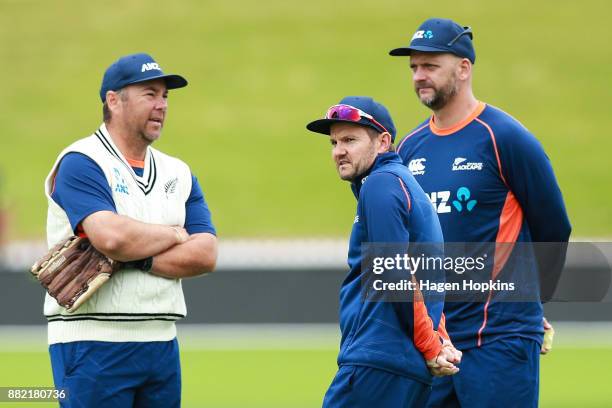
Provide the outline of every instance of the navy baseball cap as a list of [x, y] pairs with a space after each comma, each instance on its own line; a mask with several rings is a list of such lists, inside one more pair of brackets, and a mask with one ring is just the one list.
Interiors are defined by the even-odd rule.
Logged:
[[[388, 132], [391, 136], [394, 142], [396, 134], [396, 129], [390, 114], [385, 106], [370, 97], [364, 96], [346, 96], [338, 104], [331, 107], [326, 114], [325, 118], [316, 120], [311, 122], [306, 125], [307, 129], [313, 132], [329, 135], [330, 131], [331, 125], [338, 122], [353, 123], [372, 128], [380, 132]], [[347, 116], [343, 118], [343, 110], [335, 109], [341, 105], [346, 105], [349, 107], [355, 108], [372, 117], [372, 119], [361, 116], [350, 118]]]
[[409, 56], [412, 51], [447, 53], [451, 53], [460, 57], [469, 59], [473, 63], [475, 63], [475, 52], [472, 41], [473, 35], [471, 28], [462, 26], [449, 19], [431, 18], [421, 24], [412, 37], [409, 46], [405, 47], [395, 48], [388, 53], [392, 56]]
[[180, 75], [170, 74], [164, 74], [161, 68], [157, 63], [150, 55], [143, 53], [138, 53], [125, 56], [120, 58], [107, 68], [103, 78], [100, 90], [100, 95], [102, 102], [105, 102], [107, 90], [117, 91], [128, 85], [156, 79], [164, 79], [168, 89], [172, 89], [184, 87], [188, 84], [187, 80]]

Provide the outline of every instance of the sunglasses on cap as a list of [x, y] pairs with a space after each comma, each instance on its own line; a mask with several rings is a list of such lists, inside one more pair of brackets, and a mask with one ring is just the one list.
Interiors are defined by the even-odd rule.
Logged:
[[471, 27], [467, 26], [463, 27], [463, 31], [460, 33], [448, 43], [447, 44], [448, 47], [452, 47], [463, 35], [467, 35], [472, 39], [473, 39], [473, 35]]
[[340, 104], [330, 107], [328, 110], [325, 117], [327, 119], [336, 119], [345, 120], [353, 122], [359, 122], [363, 118], [367, 119], [379, 128], [385, 132], [389, 133], [385, 127], [375, 120], [373, 116], [353, 106], [344, 104]]

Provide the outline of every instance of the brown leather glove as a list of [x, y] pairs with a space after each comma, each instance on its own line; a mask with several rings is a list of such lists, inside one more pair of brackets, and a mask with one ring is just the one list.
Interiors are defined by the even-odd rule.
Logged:
[[119, 267], [119, 263], [107, 257], [95, 249], [87, 238], [72, 236], [54, 247], [31, 267], [31, 272], [48, 292], [62, 306], [66, 308], [68, 312], [74, 312], [104, 284]]

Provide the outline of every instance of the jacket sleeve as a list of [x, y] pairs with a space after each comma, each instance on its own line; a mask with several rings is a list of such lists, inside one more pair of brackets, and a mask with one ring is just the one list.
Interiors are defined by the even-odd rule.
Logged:
[[[360, 197], [366, 222], [367, 236], [370, 243], [383, 244], [389, 244], [388, 256], [395, 256], [398, 248], [403, 247], [408, 248], [411, 233], [410, 228], [411, 202], [408, 190], [400, 178], [390, 173], [378, 173], [368, 177], [362, 188]], [[421, 293], [417, 291], [414, 295], [412, 302], [395, 303], [397, 307], [413, 309], [407, 313], [402, 313], [402, 315], [408, 316], [409, 324], [415, 346], [423, 355], [425, 359], [429, 360], [437, 356], [441, 348], [441, 338], [435, 328], [439, 328], [443, 306], [443, 297], [437, 296], [437, 301], [433, 302], [424, 301]]]
[[542, 301], [549, 299], [552, 295], [564, 266], [568, 240], [571, 232], [571, 227], [560, 188], [558, 184], [549, 159], [539, 141], [526, 129], [516, 122], [504, 129], [497, 141], [499, 149], [502, 176], [507, 186], [516, 198], [523, 212], [528, 226], [532, 241], [553, 243], [535, 246], [535, 252], [540, 276]]

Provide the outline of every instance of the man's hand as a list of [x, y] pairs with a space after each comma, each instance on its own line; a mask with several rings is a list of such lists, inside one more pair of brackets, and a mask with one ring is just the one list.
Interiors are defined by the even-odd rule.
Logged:
[[168, 250], [155, 256], [151, 273], [162, 277], [171, 278], [183, 278], [190, 277], [212, 272], [216, 266], [217, 256], [217, 238], [213, 234], [207, 233], [197, 233], [190, 236], [188, 240], [182, 244], [174, 246]]
[[449, 340], [445, 340], [439, 353], [434, 359], [426, 360], [426, 364], [429, 370], [432, 375], [438, 377], [456, 374], [460, 369], [455, 365], [460, 363], [462, 355], [462, 352], [455, 348]]
[[543, 318], [544, 335], [543, 342], [541, 350], [541, 354], [547, 354], [552, 349], [553, 343], [554, 334], [555, 332], [553, 326], [548, 322], [546, 318]]
[[171, 226], [171, 227], [175, 232], [177, 239], [178, 244], [180, 244], [184, 243], [188, 241], [190, 236], [188, 232], [187, 232], [185, 228], [178, 226]]

